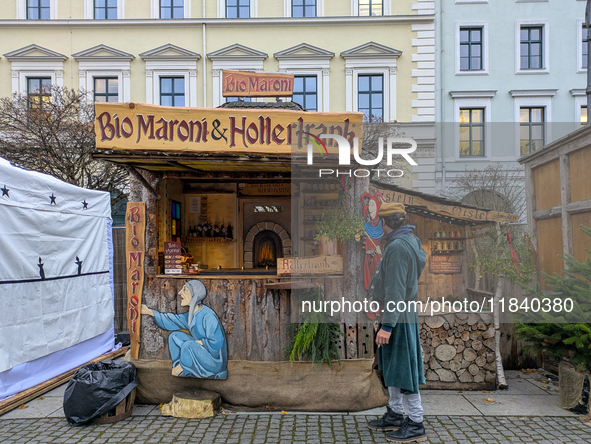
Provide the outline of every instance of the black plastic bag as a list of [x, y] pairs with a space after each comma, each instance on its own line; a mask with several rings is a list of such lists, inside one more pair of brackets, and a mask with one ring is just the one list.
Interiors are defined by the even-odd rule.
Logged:
[[79, 426], [83, 425], [115, 408], [138, 384], [135, 367], [132, 363], [124, 361], [102, 361], [97, 363], [85, 365], [78, 370], [68, 384], [64, 394], [63, 409], [68, 423], [73, 426]]

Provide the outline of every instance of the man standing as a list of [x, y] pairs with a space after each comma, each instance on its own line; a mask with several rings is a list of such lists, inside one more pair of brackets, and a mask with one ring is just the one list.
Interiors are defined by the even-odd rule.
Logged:
[[[425, 382], [416, 305], [409, 305], [409, 301], [416, 301], [418, 290], [418, 281], [426, 262], [426, 254], [419, 239], [412, 232], [415, 227], [407, 224], [408, 220], [404, 205], [397, 203], [383, 203], [379, 211], [379, 215], [383, 223], [385, 245], [381, 261], [371, 283], [369, 293], [372, 298], [382, 303], [383, 313], [381, 328], [376, 335], [376, 342], [378, 346], [378, 367], [383, 373], [384, 381], [390, 396], [386, 414], [381, 419], [368, 422], [368, 427], [373, 430], [388, 431], [386, 437], [388, 441], [399, 443], [420, 442], [427, 440], [423, 422], [423, 410], [418, 386]], [[408, 416], [404, 418], [404, 409]]]

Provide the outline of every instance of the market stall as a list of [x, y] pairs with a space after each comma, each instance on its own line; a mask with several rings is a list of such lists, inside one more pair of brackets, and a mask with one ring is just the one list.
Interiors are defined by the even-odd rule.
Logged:
[[[362, 138], [361, 113], [309, 113], [292, 102], [235, 102], [214, 109], [171, 108], [140, 104], [96, 104], [97, 158], [123, 165], [131, 173], [132, 187], [126, 216], [128, 268], [128, 314], [132, 347], [129, 358], [138, 367], [140, 402], [169, 402], [174, 392], [184, 388], [202, 388], [218, 392], [226, 402], [253, 407], [269, 405], [293, 409], [355, 411], [385, 404], [387, 397], [373, 368], [375, 321], [362, 312], [342, 313], [330, 321], [339, 325], [343, 336], [335, 340], [341, 364], [317, 368], [315, 363], [290, 363], [285, 351], [292, 346], [292, 324], [301, 322], [300, 290], [321, 288], [323, 299], [359, 301], [367, 296], [367, 287], [378, 258], [376, 247], [382, 239], [372, 225], [381, 201], [404, 202], [431, 258], [429, 268], [422, 278], [420, 298], [465, 294], [472, 285], [472, 297], [485, 297], [469, 281], [467, 248], [472, 228], [514, 218], [510, 215], [487, 211], [387, 185], [370, 184], [368, 177], [359, 176], [318, 178], [317, 165], [336, 165], [327, 152], [309, 161], [312, 132], [325, 132]], [[490, 350], [491, 320], [485, 314], [477, 319], [460, 313], [457, 319], [429, 317], [422, 328], [429, 386], [491, 387]], [[345, 194], [351, 212], [366, 220], [366, 226], [348, 241], [332, 245], [319, 239], [318, 227], [327, 209]], [[194, 307], [196, 298], [212, 312], [205, 322], [214, 339], [205, 343], [196, 338], [198, 327], [186, 307]], [[208, 369], [200, 365], [202, 353], [216, 365]]]
[[[399, 202], [404, 204], [412, 225], [416, 226], [414, 233], [421, 239], [423, 247], [427, 253], [427, 265], [419, 281], [418, 300], [430, 304], [428, 312], [419, 316], [421, 323], [421, 341], [427, 384], [428, 388], [493, 389], [502, 370], [498, 335], [499, 327], [493, 312], [495, 293], [468, 267], [476, 251], [475, 244], [491, 225], [516, 222], [519, 216], [480, 208], [443, 198], [379, 182], [372, 182], [366, 199], [373, 198], [377, 203], [377, 210], [382, 202]], [[430, 308], [436, 309], [433, 316]]]
[[[291, 297], [292, 287], [307, 288], [318, 283], [336, 293], [347, 287], [356, 276], [345, 271], [355, 266], [363, 251], [340, 255], [341, 269], [330, 269], [321, 276], [310, 273], [302, 276], [278, 275], [277, 260], [317, 254], [305, 244], [305, 233], [294, 231], [292, 220], [301, 217], [293, 204], [292, 195], [299, 196], [300, 183], [292, 178], [292, 139], [310, 128], [310, 122], [357, 126], [360, 133], [362, 115], [358, 113], [308, 113], [292, 102], [239, 102], [214, 109], [169, 108], [134, 103], [96, 105], [97, 158], [121, 164], [131, 173], [132, 185], [127, 214], [128, 310], [132, 350], [130, 358], [137, 365], [140, 382], [137, 398], [146, 402], [168, 402], [181, 387], [204, 388], [216, 391], [228, 402], [255, 407], [271, 404], [296, 409], [362, 409], [384, 404], [386, 398], [373, 369], [373, 336], [370, 325], [359, 325], [351, 320], [338, 347], [346, 365], [316, 369], [314, 363], [290, 364], [284, 353], [291, 343], [290, 327], [296, 308]], [[188, 283], [198, 281], [206, 294], [203, 304], [213, 311], [223, 331], [220, 341], [227, 349], [227, 380], [225, 368], [211, 379], [181, 378], [191, 372], [180, 357], [182, 368], [176, 376], [175, 345], [185, 333], [167, 331], [165, 319], [177, 322], [186, 310], [179, 293]], [[344, 389], [328, 391], [328, 383]], [[336, 186], [329, 185], [326, 192], [336, 193]], [[182, 354], [185, 344], [178, 342]], [[199, 367], [195, 374], [205, 374]]]

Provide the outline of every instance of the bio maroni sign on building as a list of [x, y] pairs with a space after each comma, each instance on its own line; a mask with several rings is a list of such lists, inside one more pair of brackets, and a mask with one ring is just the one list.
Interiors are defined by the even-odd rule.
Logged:
[[222, 95], [225, 97], [289, 97], [293, 95], [294, 79], [294, 75], [279, 73], [257, 73], [223, 70], [222, 77]]

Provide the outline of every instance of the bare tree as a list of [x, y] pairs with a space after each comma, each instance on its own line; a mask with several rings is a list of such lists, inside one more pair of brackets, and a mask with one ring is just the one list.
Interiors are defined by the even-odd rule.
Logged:
[[87, 92], [61, 87], [54, 86], [42, 88], [30, 94], [18, 94], [0, 99], [0, 156], [25, 168], [49, 174], [63, 181], [86, 188], [110, 191], [113, 205], [124, 198], [128, 188], [128, 174], [126, 170], [110, 163], [93, 159], [91, 154], [95, 151], [94, 116], [94, 103], [88, 100]]
[[506, 166], [501, 163], [493, 163], [482, 169], [467, 170], [456, 177], [444, 193], [448, 197], [470, 205], [518, 215], [521, 219], [525, 211], [525, 204], [524, 181], [522, 175], [522, 170]]
[[[380, 139], [382, 139], [384, 150], [384, 154], [382, 160], [376, 165], [370, 167], [374, 170], [385, 170], [382, 173], [374, 172], [372, 178], [384, 183], [396, 184], [398, 178], [393, 178], [388, 176], [385, 171], [395, 169], [400, 170], [403, 174], [407, 174], [411, 172], [410, 165], [405, 161], [401, 159], [393, 159], [393, 165], [387, 165], [386, 147], [385, 146], [388, 138], [401, 138], [405, 137], [404, 133], [399, 130], [395, 124], [385, 122], [379, 117], [373, 116], [370, 122], [366, 120], [363, 123], [363, 135], [361, 155], [362, 159], [373, 159], [377, 158]], [[402, 148], [409, 148], [401, 144], [396, 143], [392, 146]]]

